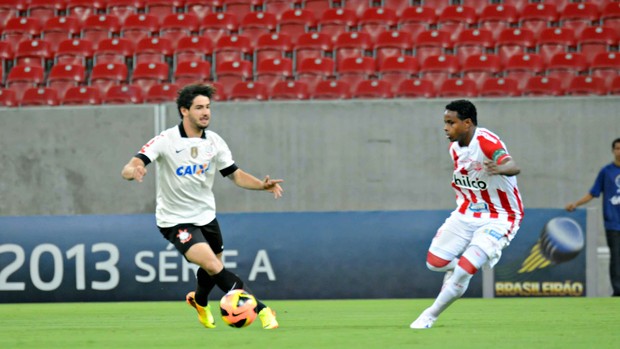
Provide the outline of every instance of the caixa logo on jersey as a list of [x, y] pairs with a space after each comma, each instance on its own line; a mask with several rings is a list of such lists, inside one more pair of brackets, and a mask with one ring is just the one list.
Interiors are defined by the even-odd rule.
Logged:
[[209, 170], [211, 162], [207, 162], [209, 163], [201, 164], [194, 164], [183, 166], [178, 167], [175, 172], [176, 172], [177, 176], [198, 175], [204, 174]]
[[453, 173], [453, 182], [456, 186], [461, 187], [481, 190], [485, 190], [487, 187], [487, 183], [481, 180], [475, 180], [471, 179], [467, 176], [463, 176], [457, 177], [457, 175]]

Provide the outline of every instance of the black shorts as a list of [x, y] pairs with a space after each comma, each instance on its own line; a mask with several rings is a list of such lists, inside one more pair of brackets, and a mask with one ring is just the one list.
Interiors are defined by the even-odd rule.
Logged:
[[220, 254], [223, 250], [223, 241], [219, 225], [217, 219], [214, 220], [203, 226], [198, 226], [191, 224], [181, 224], [167, 228], [158, 227], [163, 236], [174, 245], [179, 252], [184, 255], [190, 247], [197, 243], [207, 242], [215, 254]]

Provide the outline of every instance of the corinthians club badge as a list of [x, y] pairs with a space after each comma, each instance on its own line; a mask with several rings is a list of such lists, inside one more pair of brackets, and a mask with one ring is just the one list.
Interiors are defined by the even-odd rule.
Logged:
[[198, 155], [198, 147], [194, 147], [196, 146], [192, 147], [191, 148], [191, 156], [192, 158], [196, 158]]

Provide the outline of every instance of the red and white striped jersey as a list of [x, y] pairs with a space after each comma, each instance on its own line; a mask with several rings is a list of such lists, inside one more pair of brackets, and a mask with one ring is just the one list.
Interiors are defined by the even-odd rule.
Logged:
[[485, 128], [477, 127], [469, 145], [461, 147], [457, 142], [451, 143], [449, 150], [453, 161], [454, 167], [452, 186], [455, 191], [457, 207], [455, 211], [466, 216], [485, 219], [497, 219], [510, 221], [518, 227], [523, 217], [523, 205], [520, 193], [518, 189], [516, 176], [492, 175], [488, 174], [484, 167], [484, 159], [489, 159], [498, 164], [506, 158], [510, 156], [505, 145], [498, 136]]

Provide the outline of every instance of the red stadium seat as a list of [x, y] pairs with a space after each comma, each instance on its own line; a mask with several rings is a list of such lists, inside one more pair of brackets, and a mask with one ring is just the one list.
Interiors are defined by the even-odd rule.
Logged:
[[337, 72], [338, 80], [346, 82], [350, 86], [352, 93], [360, 81], [372, 78], [376, 72], [376, 64], [373, 58], [369, 57], [363, 57], [359, 56], [357, 57], [348, 57], [337, 62]]
[[422, 4], [425, 6], [429, 6], [430, 8], [434, 8], [436, 12], [438, 15], [446, 8], [451, 5], [451, 1], [449, 0], [422, 0]]
[[148, 62], [166, 62], [171, 61], [174, 53], [174, 46], [170, 39], [153, 37], [151, 38], [147, 37], [140, 40], [137, 44], [134, 54], [134, 61], [133, 59], [134, 66], [139, 63]]
[[276, 33], [277, 25], [277, 19], [274, 14], [267, 12], [250, 12], [244, 16], [238, 28], [240, 33], [249, 38], [252, 45], [255, 45], [259, 37], [264, 34]]
[[179, 85], [168, 83], [163, 83], [161, 84], [156, 84], [151, 87], [146, 94], [144, 100], [145, 103], [161, 103], [174, 102], [178, 96]]
[[443, 55], [434, 55], [427, 58], [422, 63], [420, 67], [419, 74], [421, 78], [433, 81], [436, 89], [440, 87], [443, 82], [459, 72], [459, 66], [457, 58], [455, 56]]
[[408, 79], [401, 82], [396, 91], [394, 95], [395, 98], [432, 98], [436, 96], [434, 83], [432, 81], [424, 79]]
[[315, 91], [313, 95], [313, 99], [325, 100], [338, 99], [347, 99], [351, 98], [351, 88], [347, 82], [336, 80], [321, 80], [317, 85]]
[[83, 24], [87, 18], [100, 12], [105, 11], [105, 2], [98, 0], [68, 0], [66, 7], [67, 16], [75, 17]]
[[12, 18], [19, 17], [20, 13], [20, 9], [17, 7], [21, 4], [21, 0], [5, 0], [0, 2], [0, 29], [4, 27], [8, 20]]
[[234, 61], [226, 61], [217, 63], [215, 71], [217, 81], [222, 84], [223, 90], [227, 96], [231, 91], [232, 87], [238, 82], [251, 81], [253, 75], [252, 62], [243, 60], [236, 60]]
[[511, 78], [493, 77], [485, 80], [479, 90], [480, 97], [517, 97], [521, 95], [517, 80]]
[[573, 30], [569, 28], [546, 28], [539, 34], [537, 43], [538, 51], [545, 63], [549, 63], [551, 59], [555, 54], [575, 51], [575, 38]]
[[94, 46], [91, 41], [80, 39], [68, 39], [60, 42], [55, 53], [54, 59], [56, 64], [78, 64], [86, 66], [88, 61], [92, 60], [94, 52]]
[[297, 42], [297, 39], [303, 34], [310, 31], [310, 29], [316, 27], [316, 19], [313, 12], [305, 9], [289, 9], [283, 13], [278, 23], [278, 33], [285, 33], [291, 36], [293, 42]]
[[294, 49], [294, 55], [297, 66], [306, 59], [311, 58], [322, 58], [331, 55], [333, 47], [332, 39], [329, 35], [315, 32], [303, 34], [299, 37]]
[[184, 37], [190, 36], [199, 32], [200, 24], [200, 19], [195, 14], [189, 13], [173, 13], [164, 17], [159, 29], [159, 37], [168, 39], [175, 43], [180, 41]]
[[[359, 17], [363, 16], [363, 14], [371, 5], [371, 0], [343, 0], [345, 1], [340, 1], [341, 6], [344, 8], [355, 12], [356, 16]], [[334, 1], [332, 2], [336, 2], [338, 1]]]
[[138, 63], [133, 71], [131, 79], [131, 83], [141, 88], [143, 93], [148, 92], [151, 87], [157, 84], [166, 83], [169, 79], [169, 68], [168, 64], [161, 62], [145, 62], [143, 63]]
[[618, 36], [613, 28], [605, 27], [586, 27], [578, 38], [579, 51], [585, 56], [587, 61], [591, 63], [598, 54], [605, 52], [611, 52], [613, 46], [617, 45], [618, 41]]
[[96, 87], [88, 86], [80, 86], [78, 87], [72, 87], [67, 90], [64, 97], [61, 101], [63, 105], [98, 105], [102, 103], [100, 91]]
[[455, 78], [451, 78], [444, 81], [439, 88], [437, 92], [437, 96], [445, 98], [449, 97], [452, 98], [472, 98], [477, 96], [478, 94], [476, 83], [475, 81], [469, 79]]
[[124, 83], [128, 81], [128, 70], [126, 65], [122, 63], [101, 63], [93, 66], [90, 76], [90, 85], [99, 89], [104, 95], [112, 85], [116, 85]]
[[331, 8], [331, 0], [302, 0], [303, 8], [306, 10], [313, 12], [316, 18], [320, 18], [323, 13], [327, 10]]
[[222, 6], [224, 12], [232, 14], [236, 17], [238, 21], [241, 21], [247, 14], [252, 12], [256, 6], [260, 6], [261, 2], [260, 0], [221, 0]]
[[262, 0], [263, 11], [274, 14], [278, 22], [280, 22], [282, 17], [283, 13], [294, 8], [294, 2], [299, 2], [301, 1], [295, 1], [293, 2], [288, 0]]
[[143, 8], [143, 1], [139, 0], [108, 0], [106, 3], [106, 11], [108, 14], [116, 16], [123, 22], [131, 15], [139, 13], [139, 10]]
[[121, 29], [121, 36], [136, 43], [142, 39], [153, 36], [159, 32], [159, 20], [156, 16], [142, 13], [138, 14], [130, 14], [125, 20]]
[[441, 30], [451, 33], [451, 40], [456, 40], [461, 32], [473, 25], [477, 22], [477, 17], [475, 9], [469, 6], [449, 5], [440, 14], [437, 21], [437, 27]]
[[563, 91], [561, 86], [561, 82], [557, 79], [552, 77], [540, 76], [535, 76], [529, 78], [523, 90], [523, 96], [558, 96], [563, 95]]
[[480, 15], [484, 8], [488, 5], [495, 1], [491, 0], [459, 0], [459, 4], [473, 8], [476, 12], [477, 15]]
[[19, 43], [25, 40], [31, 40], [36, 38], [40, 35], [41, 29], [41, 25], [38, 19], [26, 17], [15, 17], [9, 19], [6, 23], [4, 28], [2, 31], [2, 40], [10, 43], [14, 52], [17, 48]]
[[285, 58], [269, 58], [271, 59], [266, 59], [260, 62], [257, 67], [255, 77], [255, 81], [264, 84], [269, 91], [274, 87], [276, 83], [293, 77], [293, 63], [291, 59]]
[[174, 53], [174, 57], [175, 65], [177, 65], [181, 62], [190, 61], [199, 61], [212, 60], [212, 56], [214, 48], [214, 43], [209, 39], [203, 36], [190, 36], [181, 38], [177, 43]]
[[568, 3], [564, 9], [560, 13], [559, 19], [562, 27], [565, 28], [571, 28], [574, 32], [576, 36], [579, 36], [584, 29], [599, 20], [599, 13], [598, 6], [589, 2], [574, 2], [572, 3]]
[[33, 39], [31, 40], [25, 40], [19, 43], [16, 51], [15, 52], [14, 59], [15, 65], [36, 65], [46, 67], [46, 65], [53, 57], [53, 51], [50, 43], [45, 40], [37, 39]]
[[82, 39], [91, 41], [95, 46], [96, 49], [100, 41], [104, 39], [110, 38], [115, 35], [120, 35], [121, 21], [118, 17], [111, 15], [106, 15], [102, 14], [98, 15], [89, 16], [82, 25], [81, 35]]
[[21, 100], [24, 92], [28, 88], [41, 86], [44, 82], [44, 69], [39, 66], [22, 66], [18, 65], [13, 67], [10, 71], [6, 79], [5, 86], [15, 92], [17, 100]]
[[9, 63], [13, 61], [14, 57], [13, 49], [9, 43], [4, 41], [0, 41], [0, 85], [4, 81], [4, 77], [7, 69], [9, 67]]
[[620, 95], [620, 77], [615, 77], [612, 82], [610, 87], [608, 90], [609, 94], [612, 95]]
[[137, 86], [133, 85], [112, 85], [107, 91], [104, 95], [103, 100], [103, 104], [138, 104], [143, 103], [143, 94], [141, 88]]
[[260, 36], [255, 46], [254, 53], [254, 61], [257, 67], [263, 60], [274, 58], [293, 57], [293, 42], [291, 37], [286, 33], [268, 33]]
[[481, 88], [485, 81], [499, 74], [502, 69], [499, 57], [496, 55], [476, 54], [468, 57], [465, 61], [462, 66], [461, 72], [464, 78], [470, 79], [475, 82], [478, 88]]
[[93, 55], [94, 64], [117, 63], [126, 64], [133, 56], [135, 51], [133, 42], [125, 38], [110, 38], [108, 39], [103, 39], [99, 44]]
[[243, 35], [223, 35], [217, 42], [214, 49], [215, 62], [218, 64], [223, 62], [230, 61], [251, 59], [253, 55], [253, 47], [249, 38]]
[[468, 57], [478, 54], [484, 54], [488, 52], [492, 52], [494, 47], [494, 42], [492, 33], [490, 31], [483, 29], [466, 29], [460, 32], [458, 37], [454, 42], [454, 52], [457, 56], [460, 64], [463, 64]]
[[388, 8], [394, 11], [395, 11], [396, 15], [400, 16], [406, 8], [410, 6], [410, 0], [384, 0], [382, 1], [383, 7]]
[[182, 61], [184, 62], [179, 62], [174, 71], [174, 81], [177, 85], [182, 86], [195, 83], [204, 83], [211, 80], [211, 64], [207, 61]]
[[218, 101], [227, 101], [228, 99], [228, 95], [225, 91], [224, 87], [221, 83], [217, 82], [209, 82], [208, 85], [211, 85], [216, 91], [214, 95], [212, 96], [211, 100]]
[[527, 52], [535, 47], [535, 34], [530, 30], [526, 29], [510, 28], [511, 29], [506, 29], [501, 32], [496, 42], [496, 51], [499, 56], [502, 63], [504, 64], [513, 56], [520, 53], [522, 54]]
[[177, 10], [184, 8], [185, 0], [144, 0], [144, 8], [145, 12], [158, 18], [160, 25], [167, 16], [176, 14]]
[[439, 30], [428, 30], [420, 33], [414, 40], [414, 52], [419, 62], [424, 62], [424, 60], [430, 56], [444, 54], [448, 49], [452, 48], [452, 42], [450, 38], [451, 37], [450, 33]]
[[78, 18], [68, 17], [52, 17], [46, 21], [41, 31], [41, 38], [45, 40], [51, 44], [51, 50], [56, 51], [60, 42], [64, 40], [72, 38], [79, 35], [81, 28]]
[[56, 90], [50, 88], [44, 87], [36, 87], [34, 88], [29, 88], [25, 90], [20, 104], [22, 106], [56, 106], [60, 104], [58, 94]]
[[66, 1], [50, 0], [29, 0], [27, 7], [26, 15], [32, 18], [36, 18], [41, 24], [45, 23], [49, 19], [58, 16], [65, 11], [66, 5]]
[[620, 2], [616, 1], [608, 3], [601, 12], [600, 20], [602, 25], [610, 27], [615, 29], [616, 34], [620, 36]]
[[404, 55], [413, 50], [413, 40], [408, 32], [400, 31], [387, 31], [382, 33], [381, 33], [375, 41], [373, 49], [374, 49], [374, 54], [379, 67], [387, 57], [398, 57]]
[[220, 12], [216, 13], [208, 13], [203, 19], [199, 28], [201, 35], [210, 38], [212, 42], [217, 43], [221, 37], [230, 35], [237, 32], [238, 26], [238, 21], [236, 16], [230, 13], [225, 13]]
[[73, 64], [56, 64], [51, 70], [47, 79], [47, 86], [57, 91], [58, 96], [64, 96], [67, 90], [71, 87], [82, 85], [86, 83], [86, 70], [85, 66]]
[[398, 22], [398, 29], [410, 33], [412, 38], [416, 39], [420, 33], [431, 29], [431, 26], [435, 25], [437, 21], [437, 14], [433, 8], [426, 6], [417, 6], [413, 7], [408, 7], [403, 10]]
[[369, 33], [374, 42], [381, 33], [389, 31], [393, 28], [396, 28], [398, 18], [395, 11], [389, 8], [379, 7], [370, 7], [364, 11], [358, 21], [358, 30]]
[[605, 81], [601, 78], [597, 77], [585, 76], [576, 76], [571, 79], [569, 86], [565, 91], [567, 95], [579, 96], [588, 95], [607, 95], [607, 89], [605, 86]]
[[504, 77], [515, 79], [519, 84], [519, 89], [523, 89], [529, 78], [543, 73], [544, 67], [543, 59], [537, 54], [516, 54], [510, 58], [504, 67]]
[[233, 87], [229, 96], [229, 100], [234, 101], [245, 101], [258, 100], [260, 101], [269, 99], [269, 91], [267, 86], [259, 82], [247, 81], [243, 81], [235, 84]]
[[309, 87], [305, 82], [301, 81], [279, 81], [274, 85], [270, 98], [272, 100], [304, 100], [309, 99], [310, 95]]
[[620, 53], [614, 52], [600, 52], [594, 59], [590, 67], [590, 75], [594, 77], [599, 77], [603, 79], [607, 87], [610, 87], [613, 80], [618, 76], [620, 76]]
[[306, 83], [310, 91], [314, 91], [318, 83], [323, 80], [326, 80], [334, 75], [335, 69], [335, 61], [331, 58], [321, 57], [319, 58], [306, 58], [300, 62], [296, 72], [297, 80]]
[[544, 3], [530, 3], [525, 5], [519, 16], [519, 23], [521, 28], [530, 30], [535, 33], [539, 33], [544, 29], [552, 25], [558, 18], [558, 13], [557, 8], [554, 4]]
[[3, 107], [15, 107], [19, 106], [19, 102], [17, 98], [16, 93], [14, 90], [8, 89], [1, 89], [0, 87], [0, 106]]
[[337, 37], [343, 33], [351, 31], [357, 24], [357, 17], [354, 10], [339, 8], [331, 8], [328, 9], [320, 15], [317, 24], [319, 32], [329, 35], [335, 41]]
[[220, 5], [220, 0], [185, 0], [185, 13], [190, 14], [190, 13], [196, 15], [201, 21], [208, 15], [214, 12], [216, 6]]
[[379, 65], [378, 72], [380, 79], [389, 82], [395, 92], [402, 81], [413, 78], [415, 74], [417, 74], [419, 67], [417, 59], [411, 56], [392, 56], [387, 58], [381, 63]]
[[384, 80], [363, 80], [358, 83], [354, 89], [352, 94], [352, 98], [361, 99], [386, 99], [393, 98], [392, 87], [390, 83]]
[[495, 40], [499, 39], [499, 34], [504, 30], [509, 28], [518, 22], [518, 14], [517, 10], [514, 6], [503, 3], [498, 4], [488, 4], [483, 8], [478, 20], [479, 28], [489, 30], [493, 35]]
[[557, 78], [561, 83], [561, 88], [566, 89], [570, 83], [570, 81], [573, 77], [585, 72], [588, 67], [584, 57], [579, 53], [573, 52], [575, 53], [559, 53], [553, 56], [547, 66], [546, 71], [546, 76]]

